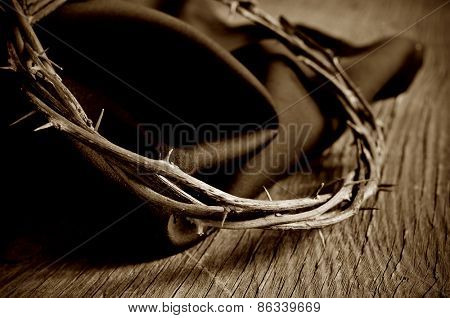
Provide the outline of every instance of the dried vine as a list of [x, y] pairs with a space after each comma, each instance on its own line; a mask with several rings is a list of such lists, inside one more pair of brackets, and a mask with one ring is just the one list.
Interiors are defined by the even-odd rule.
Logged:
[[[336, 192], [298, 199], [269, 201], [239, 198], [211, 186], [187, 174], [168, 160], [155, 160], [144, 157], [113, 144], [97, 132], [97, 126], [86, 115], [82, 107], [63, 83], [55, 70], [55, 65], [47, 56], [32, 27], [37, 18], [24, 14], [24, 8], [15, 0], [11, 0], [11, 5], [7, 11], [10, 15], [9, 36], [7, 43], [10, 64], [6, 69], [20, 76], [23, 92], [36, 111], [48, 118], [48, 123], [36, 129], [55, 128], [75, 142], [91, 162], [108, 175], [114, 175], [117, 181], [142, 198], [163, 207], [162, 212], [184, 217], [198, 225], [199, 230], [208, 227], [238, 229], [246, 228], [301, 229], [319, 228], [340, 222], [359, 212], [364, 201], [377, 192], [379, 184], [380, 170], [383, 159], [383, 135], [367, 102], [342, 68], [337, 57], [329, 50], [318, 45], [312, 40], [300, 33], [283, 18], [275, 19], [258, 8], [253, 1], [214, 0], [229, 6], [231, 10], [268, 30], [291, 47], [301, 61], [316, 71], [334, 86], [348, 117], [348, 124], [355, 138], [357, 168], [346, 176]], [[39, 16], [44, 16], [56, 6], [46, 6], [39, 12]], [[137, 168], [144, 173], [137, 176]]]

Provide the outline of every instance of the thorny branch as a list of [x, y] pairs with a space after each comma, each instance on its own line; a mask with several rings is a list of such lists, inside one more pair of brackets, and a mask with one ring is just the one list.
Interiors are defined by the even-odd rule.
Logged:
[[[345, 177], [339, 189], [334, 193], [289, 200], [256, 200], [236, 197], [209, 185], [185, 173], [178, 167], [167, 160], [155, 160], [144, 157], [113, 144], [97, 132], [99, 121], [95, 127], [73, 95], [62, 82], [32, 28], [33, 17], [27, 17], [17, 0], [11, 0], [12, 10], [7, 11], [12, 15], [8, 43], [10, 69], [16, 72], [21, 78], [23, 92], [35, 109], [46, 116], [48, 123], [39, 129], [54, 127], [70, 138], [94, 165], [108, 175], [115, 175], [115, 180], [140, 197], [163, 207], [162, 212], [184, 217], [197, 224], [199, 228], [209, 227], [239, 229], [247, 228], [302, 229], [319, 228], [340, 222], [359, 212], [364, 201], [377, 192], [379, 182], [380, 169], [383, 159], [383, 135], [370, 109], [369, 105], [342, 68], [337, 57], [329, 49], [321, 47], [299, 32], [285, 18], [275, 19], [257, 7], [254, 1], [213, 0], [228, 5], [230, 9], [271, 32], [290, 46], [297, 55], [299, 60], [316, 71], [334, 86], [348, 116], [348, 124], [355, 138], [357, 168]], [[171, 189], [170, 194], [163, 194], [156, 186], [155, 178]], [[146, 174], [136, 175], [137, 168]], [[41, 17], [50, 12], [40, 12]]]

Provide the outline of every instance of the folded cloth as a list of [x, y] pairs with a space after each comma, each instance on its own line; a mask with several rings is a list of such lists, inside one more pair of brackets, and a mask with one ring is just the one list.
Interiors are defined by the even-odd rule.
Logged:
[[[40, 31], [43, 44], [50, 47], [49, 56], [64, 68], [63, 80], [79, 100], [90, 118], [96, 118], [104, 107], [105, 113], [100, 132], [115, 143], [149, 156], [158, 156], [163, 149], [175, 148], [171, 160], [188, 172], [199, 174], [202, 169], [209, 170], [227, 161], [239, 161], [231, 177], [217, 183], [233, 194], [244, 197], [254, 197], [265, 187], [286, 173], [303, 153], [316, 154], [331, 144], [344, 129], [345, 117], [339, 110], [339, 102], [333, 95], [332, 89], [312, 70], [299, 62], [294, 53], [281, 42], [258, 26], [250, 24], [239, 18], [229, 19], [227, 8], [212, 0], [132, 0], [93, 0], [89, 1], [70, 1], [41, 21], [46, 31]], [[401, 92], [407, 87], [421, 63], [422, 53], [419, 44], [401, 37], [386, 38], [362, 47], [357, 47], [302, 25], [296, 25], [296, 31], [306, 34], [316, 42], [335, 51], [348, 73], [369, 101]], [[197, 129], [209, 124], [210, 138], [198, 133], [187, 142], [172, 130], [167, 133], [161, 127], [170, 125], [179, 127], [187, 124]], [[258, 138], [248, 143], [248, 130], [235, 127], [248, 127], [250, 123], [259, 127]], [[219, 135], [217, 127], [228, 124], [232, 137]], [[210, 161], [203, 160], [201, 154], [212, 155]], [[235, 136], [236, 128], [241, 135]]]

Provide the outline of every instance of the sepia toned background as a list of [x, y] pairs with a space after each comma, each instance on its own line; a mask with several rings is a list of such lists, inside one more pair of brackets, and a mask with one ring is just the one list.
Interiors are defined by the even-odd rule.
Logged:
[[[449, 195], [450, 191], [449, 172], [450, 69], [448, 63], [450, 56], [450, 5], [448, 1], [404, 0], [391, 1], [387, 0], [362, 1], [352, 0], [295, 0], [273, 1], [261, 1], [264, 8], [275, 15], [282, 14], [289, 18], [356, 43], [363, 44], [384, 36], [400, 34], [421, 41], [426, 48], [424, 65], [408, 92], [396, 98], [377, 103], [374, 108], [388, 133], [386, 163], [382, 173], [382, 182], [396, 185], [393, 192], [381, 192], [366, 205], [377, 210], [368, 210], [342, 223], [317, 231], [279, 231], [257, 230], [236, 231], [224, 230], [214, 233], [197, 245], [176, 255], [133, 262], [111, 260], [106, 257], [99, 260], [76, 252], [67, 257], [45, 253], [34, 238], [18, 238], [15, 243], [23, 247], [23, 253], [38, 250], [33, 256], [16, 262], [5, 262], [0, 265], [0, 296], [17, 297], [372, 297], [448, 297], [450, 292]], [[273, 199], [291, 198], [310, 193], [317, 185], [340, 175], [340, 165], [347, 149], [344, 145], [349, 139], [344, 136], [331, 150], [325, 162], [313, 167], [314, 173], [310, 175], [299, 174], [283, 180], [269, 190]], [[110, 231], [106, 230], [89, 242], [94, 244]], [[159, 243], [150, 240], [141, 242], [143, 246]], [[66, 247], [67, 253], [78, 244]]]

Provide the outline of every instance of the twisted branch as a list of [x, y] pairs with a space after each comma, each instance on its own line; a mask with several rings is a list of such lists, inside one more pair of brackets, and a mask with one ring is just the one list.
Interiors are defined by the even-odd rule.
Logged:
[[[369, 105], [342, 68], [337, 57], [329, 50], [316, 45], [300, 33], [284, 19], [276, 20], [249, 1], [214, 0], [225, 4], [232, 10], [271, 32], [290, 46], [297, 55], [299, 60], [316, 71], [334, 86], [348, 117], [348, 123], [355, 139], [357, 168], [346, 176], [336, 192], [298, 199], [269, 201], [239, 198], [207, 184], [183, 172], [180, 168], [166, 160], [155, 160], [144, 157], [113, 144], [97, 132], [98, 125], [94, 126], [73, 95], [62, 82], [34, 32], [31, 25], [33, 18], [25, 15], [23, 9], [16, 0], [11, 0], [13, 10], [9, 11], [11, 18], [8, 46], [10, 69], [20, 76], [24, 94], [37, 111], [48, 119], [48, 123], [40, 128], [55, 128], [72, 140], [93, 164], [107, 175], [115, 175], [115, 180], [143, 199], [163, 207], [162, 212], [184, 217], [197, 224], [200, 229], [206, 227], [238, 229], [248, 228], [299, 229], [319, 228], [340, 222], [359, 212], [362, 204], [377, 191], [383, 154], [383, 135], [370, 109]], [[168, 188], [168, 192], [155, 185], [162, 184]]]

